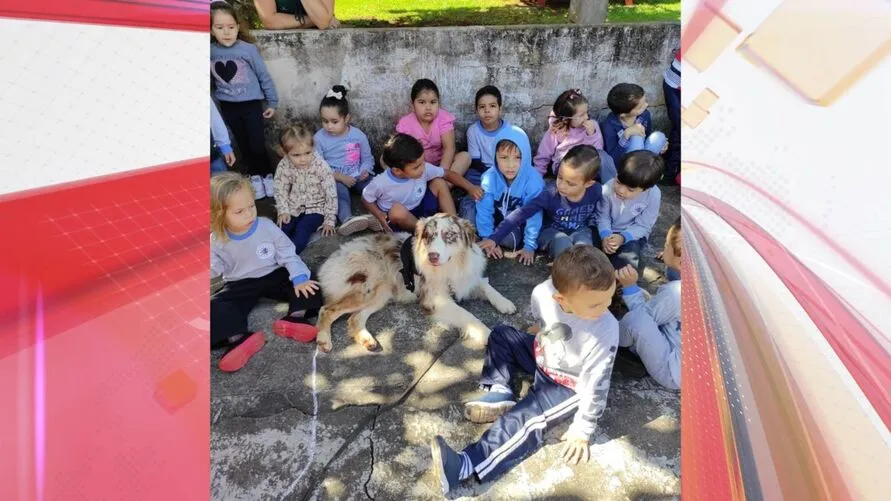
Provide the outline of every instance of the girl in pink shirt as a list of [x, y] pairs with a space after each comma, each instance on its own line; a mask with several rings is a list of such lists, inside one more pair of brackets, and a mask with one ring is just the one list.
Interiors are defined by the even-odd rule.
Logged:
[[414, 137], [422, 144], [424, 151], [424, 158], [426, 162], [440, 167], [445, 170], [449, 170], [455, 158], [456, 147], [454, 126], [455, 116], [440, 107], [440, 100], [439, 91], [435, 83], [428, 79], [419, 79], [414, 84], [411, 90], [411, 100], [412, 112], [404, 116], [397, 122], [396, 131]]
[[543, 176], [547, 174], [549, 165], [555, 166], [559, 165], [563, 157], [572, 147], [582, 144], [593, 146], [599, 150], [603, 149], [604, 142], [598, 123], [588, 117], [589, 108], [587, 99], [576, 89], [571, 89], [562, 93], [556, 100], [549, 118], [550, 127], [540, 142], [537, 153], [533, 160], [534, 166]]

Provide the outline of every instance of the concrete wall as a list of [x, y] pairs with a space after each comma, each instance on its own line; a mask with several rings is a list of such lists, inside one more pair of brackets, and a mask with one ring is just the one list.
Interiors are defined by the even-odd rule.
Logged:
[[504, 117], [527, 131], [535, 149], [547, 126], [547, 116], [557, 95], [568, 88], [580, 88], [589, 100], [592, 114], [599, 118], [607, 113], [606, 94], [618, 82], [634, 82], [645, 88], [656, 127], [665, 130], [668, 126], [661, 86], [663, 70], [669, 65], [672, 50], [679, 45], [680, 27], [676, 22], [582, 26], [440, 27], [433, 28], [260, 31], [254, 33], [279, 92], [280, 104], [277, 115], [268, 132], [269, 141], [274, 143], [278, 130], [289, 121], [304, 119], [319, 127], [318, 106], [328, 87], [340, 83], [350, 89], [349, 97], [354, 124], [368, 135], [376, 154], [400, 116], [409, 112], [410, 88], [416, 79], [425, 77], [434, 80], [440, 88], [443, 107], [457, 116], [457, 139], [462, 142], [467, 126], [475, 120], [473, 99], [478, 87], [494, 83], [504, 94]]

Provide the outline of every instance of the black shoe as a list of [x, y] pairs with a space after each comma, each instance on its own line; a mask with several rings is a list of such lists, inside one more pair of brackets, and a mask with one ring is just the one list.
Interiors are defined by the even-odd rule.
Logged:
[[623, 347], [619, 347], [617, 351], [614, 366], [614, 370], [633, 378], [645, 378], [648, 374], [646, 368], [639, 357], [632, 352], [627, 348]]

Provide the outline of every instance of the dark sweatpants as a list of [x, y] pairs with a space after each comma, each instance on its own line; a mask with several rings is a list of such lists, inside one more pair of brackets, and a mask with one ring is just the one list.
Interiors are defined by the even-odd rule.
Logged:
[[[289, 303], [288, 315], [301, 310], [318, 310], [324, 303], [321, 289], [308, 298], [297, 296], [286, 268], [280, 268], [262, 277], [244, 279], [225, 283], [224, 287], [211, 296], [211, 312], [210, 327], [211, 347], [237, 335], [250, 333], [248, 329], [248, 315], [259, 300], [264, 297]], [[315, 275], [310, 278], [316, 280]]]
[[493, 329], [488, 341], [482, 375], [480, 382], [484, 385], [500, 384], [509, 387], [511, 378], [520, 373], [535, 373], [534, 384], [528, 395], [495, 421], [479, 440], [464, 449], [469, 458], [480, 481], [487, 481], [504, 473], [541, 447], [545, 431], [556, 424], [572, 418], [578, 408], [579, 397], [574, 391], [555, 382], [536, 366], [533, 350], [534, 336], [508, 325], [498, 325]]

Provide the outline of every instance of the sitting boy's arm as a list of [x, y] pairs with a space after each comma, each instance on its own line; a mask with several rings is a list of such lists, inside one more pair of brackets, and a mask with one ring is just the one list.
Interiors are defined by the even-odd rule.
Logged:
[[595, 206], [595, 214], [594, 218], [596, 222], [597, 231], [601, 239], [611, 235], [612, 234], [611, 207], [610, 196], [602, 196]]
[[567, 433], [567, 439], [584, 439], [589, 440], [596, 428], [597, 422], [605, 410], [610, 384], [610, 377], [613, 367], [616, 348], [618, 344], [618, 322], [609, 327], [613, 332], [598, 335], [604, 342], [598, 342], [585, 358], [575, 391], [579, 397], [579, 406]]
[[454, 171], [449, 170], [445, 170], [443, 174], [443, 178], [450, 183], [459, 187], [463, 189], [471, 195], [474, 191], [478, 191], [480, 188], [470, 182], [460, 174]]
[[657, 325], [664, 325], [670, 322], [680, 320], [681, 312], [681, 300], [679, 292], [679, 288], [671, 284], [667, 284], [660, 287], [652, 298], [647, 302], [642, 291], [636, 284], [624, 289], [622, 297], [630, 311], [639, 308], [645, 308], [648, 315], [655, 321]]
[[648, 202], [646, 207], [621, 234], [627, 242], [644, 238], [650, 234], [659, 216], [661, 201], [661, 192], [658, 187], [654, 186], [648, 190]]
[[549, 199], [549, 195], [546, 189], [527, 204], [512, 211], [498, 226], [492, 234], [490, 239], [496, 242], [500, 242], [517, 227], [547, 207]]

